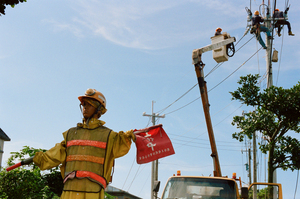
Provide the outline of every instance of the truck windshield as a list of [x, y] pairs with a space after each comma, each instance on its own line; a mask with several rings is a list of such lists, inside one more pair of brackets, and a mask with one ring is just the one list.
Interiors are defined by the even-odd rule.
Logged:
[[237, 199], [236, 193], [236, 189], [235, 182], [230, 180], [225, 179], [203, 178], [181, 177], [177, 177], [173, 178], [170, 178], [165, 187], [162, 197], [162, 199]]

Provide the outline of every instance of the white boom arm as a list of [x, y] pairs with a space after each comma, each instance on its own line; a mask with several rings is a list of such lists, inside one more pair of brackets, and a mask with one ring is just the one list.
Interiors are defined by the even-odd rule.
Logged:
[[226, 45], [232, 43], [236, 41], [235, 37], [231, 37], [227, 39], [226, 39], [223, 41], [213, 44], [203, 47], [202, 48], [193, 50], [192, 56], [193, 62], [193, 64], [196, 64], [200, 62], [201, 60], [201, 54], [205, 52], [214, 50]]

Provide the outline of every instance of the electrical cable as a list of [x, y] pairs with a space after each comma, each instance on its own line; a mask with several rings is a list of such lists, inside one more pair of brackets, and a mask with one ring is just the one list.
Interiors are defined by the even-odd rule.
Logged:
[[[259, 54], [257, 54], [258, 70], [258, 74], [260, 74], [260, 70], [259, 59]], [[256, 49], [258, 49], [258, 41], [256, 39]]]
[[296, 185], [295, 189], [294, 198], [295, 199], [296, 195], [297, 188], [299, 175], [299, 170], [298, 168], [297, 176]]
[[224, 62], [220, 62], [222, 63], [218, 63], [211, 71], [209, 71], [205, 77], [207, 77], [209, 75], [222, 65]]
[[[174, 144], [182, 145], [192, 147], [199, 148], [208, 149], [208, 150], [212, 148], [210, 146], [206, 147], [197, 146], [186, 143], [182, 143], [172, 142]], [[233, 151], [241, 151], [238, 149], [227, 149], [219, 148], [220, 150]]]
[[170, 114], [179, 110], [191, 104], [197, 100], [201, 98], [199, 97], [197, 98], [196, 99], [181, 107], [173, 111], [167, 113], [164, 115]]
[[130, 190], [132, 183], [133, 185], [133, 182], [135, 179], [140, 168], [140, 164], [139, 166], [134, 177], [133, 178], [133, 179], [128, 189], [127, 188], [127, 192], [129, 192], [129, 188]]
[[[185, 137], [194, 141], [188, 141], [189, 143], [193, 143], [197, 144], [206, 145], [210, 146], [210, 145], [207, 141], [207, 139], [198, 139], [195, 141], [194, 142], [195, 138], [189, 137]], [[228, 143], [227, 145], [225, 144], [217, 145], [220, 146], [224, 146], [229, 147], [227, 146], [234, 147], [239, 147], [241, 146], [230, 144], [234, 142], [226, 142]], [[169, 139], [175, 140], [181, 142], [186, 142], [185, 140], [173, 138], [171, 138]], [[200, 142], [198, 141], [204, 141], [204, 143]], [[222, 142], [223, 144], [223, 141]], [[236, 142], [235, 143], [236, 145]]]
[[240, 66], [228, 76], [215, 86], [208, 91], [209, 92], [214, 89], [226, 80], [238, 70], [246, 63], [257, 53], [258, 53], [258, 51], [259, 51], [263, 48], [261, 46], [261, 48], [257, 51]]
[[150, 116], [147, 124], [146, 127], [148, 127], [149, 126], [151, 121], [151, 117]]
[[[276, 87], [278, 82], [279, 76], [279, 74], [281, 63], [282, 52], [283, 46], [283, 39], [284, 35], [283, 33], [282, 36], [282, 40], [280, 54], [279, 62], [278, 71], [276, 82]], [[284, 33], [284, 29], [283, 32]]]
[[254, 36], [251, 38], [245, 43], [237, 50], [235, 51], [237, 52], [242, 48], [254, 38], [256, 36]]
[[[168, 134], [173, 136], [180, 137], [192, 140], [196, 139], [194, 138], [196, 137], [184, 136], [175, 134], [169, 133]], [[235, 143], [236, 145], [236, 141], [223, 141], [222, 139], [222, 142], [226, 143]], [[200, 139], [200, 138], [197, 140], [205, 141], [206, 143], [207, 139]], [[229, 144], [231, 145], [233, 144]]]
[[157, 112], [160, 114], [161, 113], [171, 106], [180, 99], [184, 96], [194, 88], [198, 85], [198, 83], [196, 84], [186, 92], [177, 99], [172, 103], [163, 109]]
[[[203, 132], [203, 134], [196, 136], [198, 137], [192, 138], [190, 139], [194, 139], [193, 140], [198, 138], [199, 137], [204, 134]], [[184, 140], [185, 144], [180, 144], [183, 145], [189, 145], [185, 143], [192, 142], [190, 141], [185, 141]], [[232, 114], [241, 107], [241, 105], [239, 108], [235, 110], [230, 114], [228, 115], [230, 116]], [[220, 123], [224, 121], [223, 119]], [[217, 125], [212, 126], [214, 127]], [[227, 115], [226, 119], [228, 117]], [[219, 123], [218, 122], [218, 124], [219, 124]]]
[[240, 106], [234, 111], [222, 120], [218, 123], [215, 125], [213, 126], [216, 126], [224, 121], [237, 110], [241, 108], [243, 105], [243, 104]]
[[123, 189], [125, 185], [130, 173], [132, 168], [133, 168], [133, 164], [134, 164], [136, 158], [134, 158], [130, 169], [126, 178], [122, 187], [122, 189]]
[[150, 176], [150, 172], [144, 183], [139, 193], [139, 195], [140, 195], [146, 183], [147, 183]]
[[[189, 132], [201, 124], [205, 122], [206, 121], [203, 121], [201, 122], [187, 131], [186, 132], [181, 134], [182, 135], [175, 135], [177, 136], [181, 136]], [[220, 112], [222, 111], [234, 102], [233, 100], [232, 102], [231, 102], [223, 108], [218, 111], [212, 115], [212, 117], [216, 115]], [[203, 132], [200, 136], [199, 134], [199, 138], [202, 134], [204, 134]], [[194, 139], [193, 137], [192, 139]]]

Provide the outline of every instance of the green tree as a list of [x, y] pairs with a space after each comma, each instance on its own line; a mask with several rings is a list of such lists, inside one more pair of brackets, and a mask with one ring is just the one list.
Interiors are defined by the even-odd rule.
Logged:
[[0, 17], [2, 13], [4, 16], [5, 14], [5, 10], [7, 5], [11, 5], [9, 6], [13, 7], [21, 2], [22, 3], [28, 1], [26, 0], [0, 0]]
[[[0, 172], [0, 198], [25, 198], [23, 199], [32, 198], [30, 199], [38, 198], [36, 199], [45, 198], [57, 198], [61, 195], [63, 186], [62, 179], [60, 172], [56, 168], [49, 170], [45, 173], [41, 172], [39, 168], [33, 164], [17, 168], [8, 172], [4, 168]], [[24, 160], [27, 156], [32, 157], [38, 151], [46, 151], [43, 149], [35, 149], [27, 146], [23, 146], [25, 147], [19, 152], [11, 152], [12, 156], [8, 160], [8, 165], [10, 166], [15, 165], [13, 161], [17, 161]]]
[[[269, 190], [267, 186], [266, 188], [261, 189], [257, 189], [257, 199], [266, 199], [270, 198], [268, 196], [269, 191], [267, 190]], [[251, 199], [253, 198], [253, 186], [251, 190], [249, 190], [248, 198]]]
[[113, 199], [117, 198], [105, 192], [105, 197], [103, 198], [108, 199]]
[[264, 143], [259, 143], [260, 150], [264, 153], [269, 153], [268, 166], [268, 181], [269, 183], [273, 182], [273, 173], [278, 167], [284, 170], [291, 169], [292, 171], [300, 168], [300, 142], [296, 139], [286, 134], [291, 132], [300, 133], [300, 82], [291, 88], [287, 89], [273, 86], [261, 92], [258, 83], [259, 75], [248, 75], [246, 76], [242, 76], [238, 82], [241, 86], [234, 92], [230, 92], [232, 96], [232, 100], [238, 100], [242, 103], [256, 108], [255, 110], [245, 114], [242, 116], [235, 116], [233, 119], [232, 125], [236, 125], [240, 132], [235, 132], [232, 136], [239, 141], [243, 141], [246, 135], [250, 140], [255, 132], [261, 132], [266, 140]]

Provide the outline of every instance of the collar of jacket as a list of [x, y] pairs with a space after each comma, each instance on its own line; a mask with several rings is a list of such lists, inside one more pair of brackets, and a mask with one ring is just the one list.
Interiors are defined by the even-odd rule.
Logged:
[[84, 123], [79, 123], [78, 122], [77, 127], [88, 129], [94, 129], [100, 126], [102, 126], [106, 123], [104, 121], [96, 119], [97, 118], [92, 118], [91, 120], [90, 118], [88, 125], [84, 119], [83, 122]]

